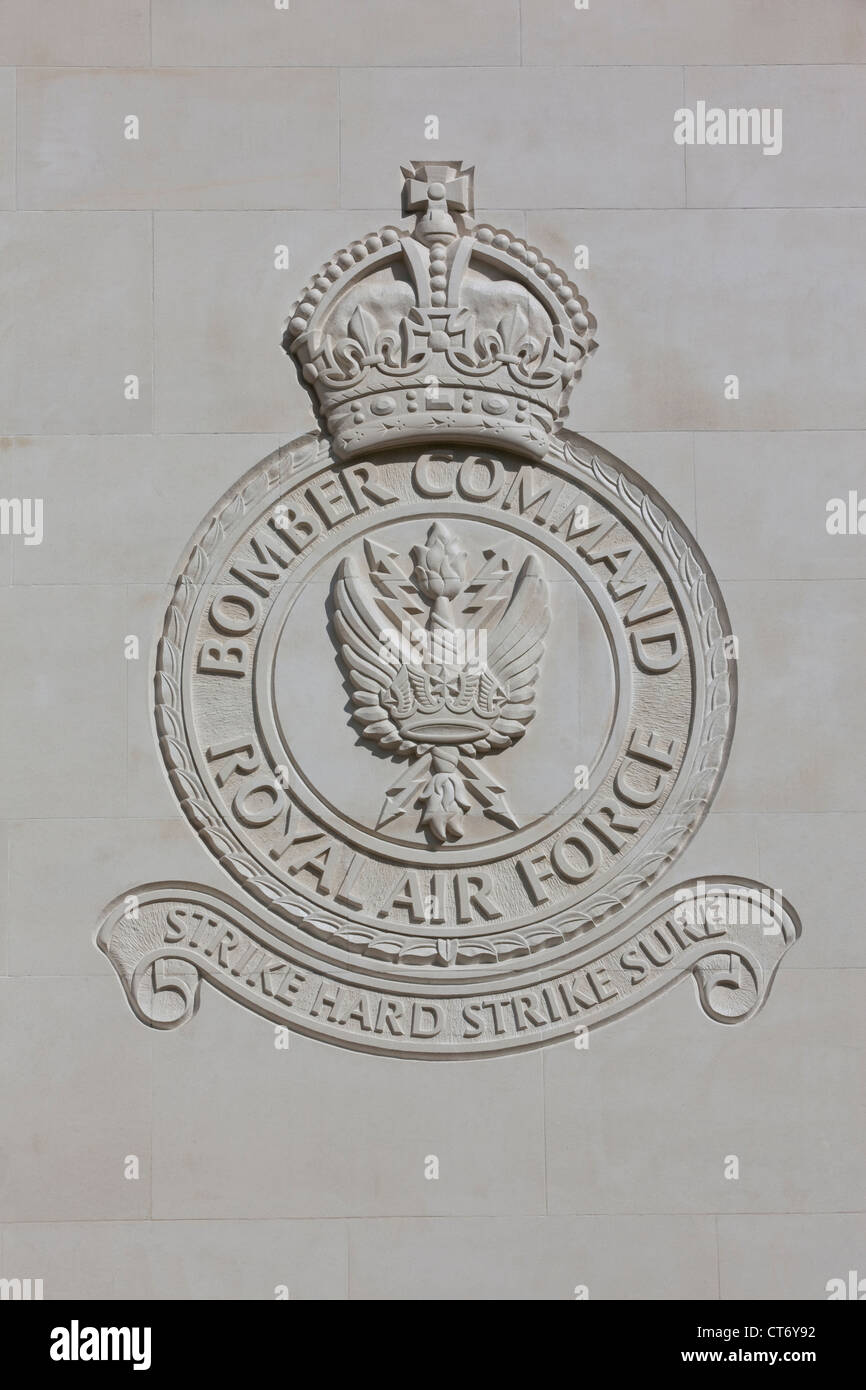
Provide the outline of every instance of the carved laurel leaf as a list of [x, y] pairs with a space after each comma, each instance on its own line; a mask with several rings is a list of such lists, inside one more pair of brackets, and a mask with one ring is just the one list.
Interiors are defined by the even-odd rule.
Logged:
[[506, 938], [495, 940], [498, 958], [502, 960], [512, 958], [519, 955], [526, 955], [530, 954], [529, 942], [521, 935], [515, 933]]
[[221, 514], [220, 523], [224, 530], [230, 530], [239, 518], [244, 514], [245, 508], [244, 500], [242, 494], [237, 494], [231, 500]]
[[185, 572], [178, 581], [174, 598], [174, 604], [180, 612], [182, 617], [187, 617], [199, 590]]
[[355, 949], [366, 950], [375, 938], [372, 933], [362, 932], [353, 929], [346, 931], [340, 931], [336, 933], [336, 937], [342, 945], [347, 946], [351, 949]]
[[179, 653], [177, 648], [166, 636], [159, 640], [157, 655], [158, 669], [165, 679], [177, 677], [179, 669]]
[[[175, 710], [164, 704], [158, 704], [156, 710], [156, 722], [159, 735], [177, 738], [182, 736], [182, 724]], [[157, 679], [157, 684], [160, 685], [165, 681], [165, 677], [160, 674]]]
[[365, 953], [372, 958], [388, 961], [393, 963], [399, 960], [402, 949], [402, 942], [396, 941], [372, 939]]
[[564, 939], [561, 931], [555, 929], [545, 928], [540, 930], [525, 933], [526, 940], [532, 951], [563, 943]]
[[472, 939], [466, 942], [458, 942], [455, 960], [455, 964], [478, 964], [484, 962], [494, 962], [498, 960], [496, 948], [492, 942], [484, 940]]
[[[245, 510], [260, 496], [267, 490], [267, 475], [262, 474], [254, 477], [243, 490], [238, 499], [240, 513]], [[227, 516], [224, 520], [228, 524]]]
[[196, 796], [197, 786], [197, 779], [192, 775], [188, 775], [181, 771], [175, 770], [170, 770], [170, 779], [175, 787], [178, 795], [182, 799]]
[[176, 603], [172, 603], [168, 611], [167, 619], [165, 627], [165, 636], [164, 640], [179, 648], [183, 638], [183, 627], [182, 616]]
[[221, 830], [215, 830], [207, 836], [207, 842], [220, 859], [229, 857], [235, 851], [235, 842], [227, 833]]
[[187, 807], [187, 816], [191, 823], [202, 833], [206, 827], [215, 827], [217, 823], [214, 813], [200, 802], [191, 800], [186, 803]]
[[260, 875], [250, 881], [255, 883], [256, 888], [263, 898], [275, 905], [285, 902], [286, 898], [284, 892], [277, 887], [269, 880]]
[[174, 682], [162, 671], [158, 671], [155, 680], [155, 688], [158, 707], [166, 718], [171, 717], [178, 728], [182, 727], [182, 722], [180, 716], [175, 707], [177, 696], [177, 692]]
[[190, 772], [191, 762], [187, 751], [183, 744], [170, 737], [164, 737], [161, 741], [162, 750], [167, 762], [172, 769], [179, 769]]
[[313, 917], [309, 917], [303, 923], [304, 929], [317, 938], [323, 940], [330, 940], [337, 934], [336, 929], [332, 924]]
[[187, 569], [187, 575], [195, 584], [199, 583], [206, 572], [207, 568], [207, 556], [205, 551], [200, 545], [196, 545], [193, 549]]
[[417, 942], [404, 949], [401, 958], [402, 962], [410, 964], [429, 964], [438, 954], [435, 945]]
[[663, 513], [659, 510], [649, 497], [644, 496], [640, 505], [640, 512], [644, 519], [659, 536], [663, 534], [666, 523], [666, 518]]

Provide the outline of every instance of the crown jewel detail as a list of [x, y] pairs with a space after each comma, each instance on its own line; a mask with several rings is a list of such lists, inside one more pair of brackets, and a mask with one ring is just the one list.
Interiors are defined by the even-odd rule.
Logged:
[[594, 344], [595, 323], [576, 287], [536, 250], [510, 233], [474, 222], [473, 171], [458, 163], [417, 162], [404, 169], [403, 212], [416, 218], [411, 231], [388, 226], [335, 254], [310, 282], [292, 309], [283, 340], [284, 349], [298, 360], [303, 378], [312, 390], [339, 457], [347, 458], [372, 449], [442, 437], [501, 444], [536, 457], [545, 455], [549, 433], [564, 415], [569, 392]]

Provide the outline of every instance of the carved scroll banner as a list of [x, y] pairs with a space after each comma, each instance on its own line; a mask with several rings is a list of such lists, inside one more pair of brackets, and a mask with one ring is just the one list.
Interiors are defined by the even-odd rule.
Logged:
[[[329, 1042], [409, 1056], [452, 1057], [529, 1047], [611, 1019], [691, 973], [706, 1014], [718, 1024], [749, 1017], [764, 999], [781, 956], [800, 928], [778, 893], [738, 879], [716, 880], [690, 903], [658, 885], [703, 821], [727, 767], [737, 700], [736, 651], [722, 593], [696, 540], [656, 490], [619, 458], [562, 426], [570, 391], [595, 347], [595, 321], [570, 278], [512, 233], [474, 222], [472, 170], [421, 161], [404, 170], [405, 227], [386, 226], [336, 253], [310, 280], [290, 313], [283, 344], [313, 395], [323, 425], [258, 462], [211, 510], [184, 554], [165, 618], [154, 673], [154, 722], [167, 777], [192, 830], [249, 902], [178, 885], [140, 889], [135, 915], [111, 908], [99, 937], [139, 1019], [163, 1029], [194, 1013], [202, 977], [250, 1009]], [[758, 893], [757, 925], [746, 910]]]
[[210, 891], [169, 884], [140, 889], [134, 915], [121, 903], [108, 913], [98, 940], [122, 981], [133, 1010], [142, 1021], [158, 1029], [175, 1028], [193, 1016], [199, 1005], [201, 980], [272, 1021], [373, 1051], [402, 1051], [425, 1057], [463, 1055], [544, 1042], [607, 1022], [691, 975], [701, 1007], [716, 1022], [728, 1024], [750, 1019], [764, 1003], [780, 961], [801, 930], [794, 912], [758, 883], [717, 878], [698, 884], [679, 885], [645, 907], [625, 941], [537, 984], [514, 984], [503, 978], [494, 990], [467, 980], [459, 997], [439, 997], [434, 989], [424, 996], [386, 988], [373, 978], [363, 988], [348, 973], [339, 981], [331, 969], [296, 966], [255, 916]]

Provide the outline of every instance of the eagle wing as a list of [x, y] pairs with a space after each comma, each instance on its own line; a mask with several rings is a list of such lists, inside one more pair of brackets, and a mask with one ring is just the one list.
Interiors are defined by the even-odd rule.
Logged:
[[[518, 740], [535, 714], [534, 693], [544, 646], [544, 639], [550, 624], [550, 613], [548, 588], [536, 558], [529, 555], [518, 574], [509, 603], [488, 641], [487, 664], [505, 695], [505, 702], [485, 741], [491, 750], [505, 748]], [[488, 751], [483, 744], [475, 744], [476, 752]]]
[[364, 737], [397, 754], [412, 750], [414, 745], [402, 738], [395, 718], [410, 713], [414, 703], [409, 686], [407, 667], [400, 661], [395, 645], [387, 640], [387, 627], [374, 606], [368, 599], [351, 558], [347, 557], [339, 565], [333, 585], [334, 629], [339, 642], [339, 650], [352, 688], [353, 717]]

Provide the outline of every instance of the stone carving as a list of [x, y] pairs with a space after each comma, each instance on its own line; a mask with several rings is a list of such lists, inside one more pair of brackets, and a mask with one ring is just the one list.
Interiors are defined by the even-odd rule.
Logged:
[[476, 227], [472, 216], [474, 171], [454, 164], [421, 162], [405, 168], [404, 208], [417, 214], [414, 228], [407, 234], [388, 226], [332, 257], [308, 285], [291, 313], [283, 345], [300, 360], [304, 380], [312, 385], [338, 457], [347, 458], [388, 443], [424, 441], [448, 433], [479, 438], [543, 458], [551, 430], [564, 413], [568, 393], [594, 343], [590, 334], [595, 325], [575, 285], [522, 241], [487, 226]]
[[[398, 754], [422, 761], [389, 789], [377, 825], [386, 824], [418, 801], [424, 810], [420, 820], [438, 843], [463, 837], [463, 816], [473, 807], [469, 789], [486, 814], [516, 829], [518, 822], [504, 799], [504, 789], [484, 774], [473, 758], [508, 747], [521, 737], [535, 713], [533, 695], [549, 619], [546, 585], [535, 557], [528, 556], [512, 586], [503, 612], [488, 635], [487, 626], [459, 627], [457, 603], [464, 596], [469, 611], [478, 616], [477, 591], [489, 587], [490, 555], [473, 580], [466, 580], [465, 555], [447, 528], [437, 522], [430, 527], [426, 543], [412, 548], [414, 567], [410, 579], [391, 552], [377, 562], [370, 542], [371, 576], [385, 595], [382, 612], [399, 621], [399, 629], [383, 630], [382, 617], [369, 599], [351, 558], [342, 560], [334, 584], [335, 630], [353, 689], [354, 715], [365, 737]], [[418, 594], [429, 602], [429, 615], [423, 628], [418, 622]]]
[[607, 1022], [691, 974], [702, 1011], [715, 1022], [728, 1025], [752, 1018], [765, 998], [781, 959], [800, 931], [789, 906], [776, 902], [763, 912], [763, 930], [742, 924], [764, 891], [757, 883], [713, 879], [706, 885], [711, 906], [704, 915], [679, 922], [677, 898], [670, 891], [646, 906], [632, 924], [632, 935], [614, 948], [589, 954], [578, 968], [562, 968], [539, 983], [522, 981], [516, 969], [489, 985], [474, 979], [466, 990], [436, 995], [408, 994], [396, 984], [365, 976], [347, 984], [314, 959], [302, 967], [257, 914], [212, 891], [171, 883], [142, 888], [137, 919], [131, 920], [122, 899], [108, 909], [98, 942], [111, 957], [135, 1014], [156, 1029], [174, 1029], [192, 1018], [199, 1007], [201, 979], [271, 1020], [310, 1035], [372, 1051], [387, 1050], [425, 1058], [480, 1055], [534, 1045]]
[[727, 654], [728, 620], [718, 587], [696, 543], [654, 490], [617, 458], [556, 424], [593, 341], [594, 321], [576, 287], [530, 246], [472, 219], [472, 172], [454, 163], [411, 165], [403, 193], [411, 228], [385, 228], [333, 257], [305, 289], [291, 314], [284, 343], [314, 391], [328, 431], [303, 437], [263, 460], [220, 502], [194, 539], [166, 615], [155, 677], [157, 735], [171, 783], [191, 827], [251, 900], [249, 908], [189, 884], [139, 889], [137, 915], [110, 907], [99, 936], [140, 1019], [171, 1028], [195, 1012], [201, 977], [260, 1013], [331, 1041], [399, 1054], [444, 1057], [534, 1046], [606, 1020], [690, 974], [704, 1011], [718, 1023], [747, 1018], [763, 1003], [779, 960], [800, 930], [791, 906], [742, 879], [654, 888], [702, 821], [723, 773], [734, 727], [736, 676]]

